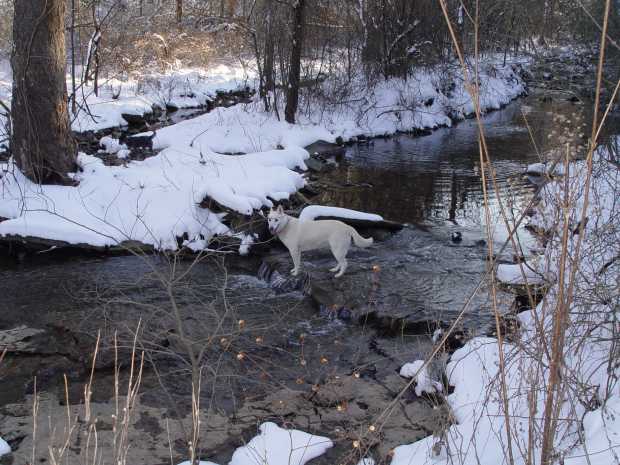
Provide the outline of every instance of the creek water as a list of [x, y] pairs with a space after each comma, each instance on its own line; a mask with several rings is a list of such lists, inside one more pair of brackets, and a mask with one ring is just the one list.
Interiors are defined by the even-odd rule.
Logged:
[[[6, 374], [0, 385], [0, 404], [22, 401], [32, 375], [39, 375], [39, 387], [62, 391], [61, 373], [69, 370], [75, 380], [88, 373], [88, 346], [99, 329], [108, 339], [116, 330], [128, 341], [140, 321], [144, 347], [153, 349], [159, 370], [143, 377], [143, 402], [163, 403], [162, 383], [170, 392], [186, 399], [190, 389], [186, 359], [172, 355], [183, 350], [175, 333], [174, 305], [196, 346], [207, 346], [206, 359], [214, 374], [206, 384], [216, 406], [227, 412], [238, 409], [238, 403], [280, 388], [307, 389], [331, 376], [358, 372], [379, 380], [406, 362], [425, 357], [431, 345], [429, 335], [405, 334], [386, 336], [365, 325], [318, 310], [301, 292], [278, 293], [255, 275], [256, 266], [224, 268], [218, 259], [194, 263], [172, 263], [159, 257], [69, 257], [48, 259], [43, 255], [18, 262], [0, 257], [0, 330], [22, 325], [46, 330], [47, 352], [36, 350], [29, 356], [8, 356], [2, 368]], [[391, 308], [421, 320], [452, 321], [485, 272], [488, 254], [476, 122], [468, 120], [423, 137], [399, 136], [350, 147], [344, 159], [322, 180], [322, 190], [315, 202], [381, 214], [387, 219], [409, 224], [404, 230], [366, 250], [352, 252], [345, 280], [365, 280], [373, 266], [381, 267], [376, 300], [388, 314]], [[516, 215], [534, 193], [535, 188], [523, 175], [528, 164], [539, 161], [539, 156], [555, 148], [555, 140], [546, 136], [558, 127], [553, 115], [562, 114], [569, 118], [584, 108], [564, 101], [544, 102], [532, 95], [484, 117], [486, 136], [501, 198], [509, 215]], [[473, 302], [462, 323], [473, 334], [486, 328], [492, 318], [486, 297], [483, 292]], [[488, 186], [494, 246], [501, 246], [507, 236], [493, 188]], [[330, 256], [319, 253], [303, 257], [310, 275], [330, 265]], [[526, 230], [519, 230], [519, 240], [525, 251], [535, 242]], [[175, 276], [174, 303], [164, 282]], [[109, 386], [105, 382], [95, 397], [105, 401]], [[511, 260], [515, 251], [508, 247], [499, 259]], [[463, 239], [455, 244], [450, 237], [458, 231]]]

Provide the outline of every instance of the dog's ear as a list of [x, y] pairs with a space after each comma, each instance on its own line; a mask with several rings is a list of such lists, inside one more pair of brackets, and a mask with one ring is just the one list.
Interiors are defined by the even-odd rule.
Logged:
[[282, 214], [284, 214], [284, 211], [282, 206], [281, 204], [278, 206], [277, 213]]

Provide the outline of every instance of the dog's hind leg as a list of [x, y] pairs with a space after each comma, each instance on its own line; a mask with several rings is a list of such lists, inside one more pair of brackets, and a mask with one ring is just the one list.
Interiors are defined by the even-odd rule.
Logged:
[[334, 267], [329, 269], [330, 272], [338, 272], [340, 268], [340, 263], [336, 263], [338, 264]]
[[330, 247], [331, 251], [338, 263], [336, 267], [329, 271], [336, 272], [335, 277], [337, 278], [342, 276], [346, 270], [348, 264], [346, 258], [346, 257], [350, 243], [350, 237], [344, 238], [330, 239]]
[[340, 277], [344, 274], [348, 266], [348, 262], [345, 257], [344, 259], [343, 257], [342, 261], [339, 266], [339, 270], [338, 273], [335, 274], [335, 278], [339, 278]]

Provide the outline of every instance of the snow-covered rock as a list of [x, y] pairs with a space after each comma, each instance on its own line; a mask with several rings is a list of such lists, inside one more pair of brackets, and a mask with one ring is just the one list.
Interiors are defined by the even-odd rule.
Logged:
[[302, 465], [326, 452], [333, 444], [331, 440], [325, 437], [312, 435], [301, 431], [284, 429], [271, 422], [265, 422], [260, 427], [260, 434], [252, 439], [248, 444], [237, 449], [228, 465]]
[[519, 264], [502, 264], [498, 265], [496, 276], [499, 281], [505, 284], [514, 285], [540, 285], [545, 283], [546, 281], [542, 273], [538, 272], [528, 264], [524, 263], [520, 266]]
[[105, 136], [100, 139], [100, 146], [104, 148], [107, 153], [112, 154], [118, 154], [120, 150], [127, 149], [125, 145], [120, 143], [119, 139], [116, 139], [110, 136]]
[[403, 365], [400, 370], [400, 375], [409, 378], [415, 378], [415, 392], [417, 396], [421, 396], [422, 393], [427, 393], [432, 394], [443, 391], [443, 387], [441, 383], [432, 379], [427, 367], [424, 366], [425, 362], [422, 360], [416, 360], [416, 361]]
[[1, 437], [0, 438], [0, 457], [11, 453], [11, 449], [8, 443]]

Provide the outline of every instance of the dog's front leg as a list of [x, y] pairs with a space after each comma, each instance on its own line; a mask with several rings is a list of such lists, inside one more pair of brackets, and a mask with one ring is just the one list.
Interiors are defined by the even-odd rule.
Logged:
[[297, 249], [295, 249], [290, 251], [294, 266], [290, 273], [294, 276], [297, 276], [301, 268], [301, 250]]

